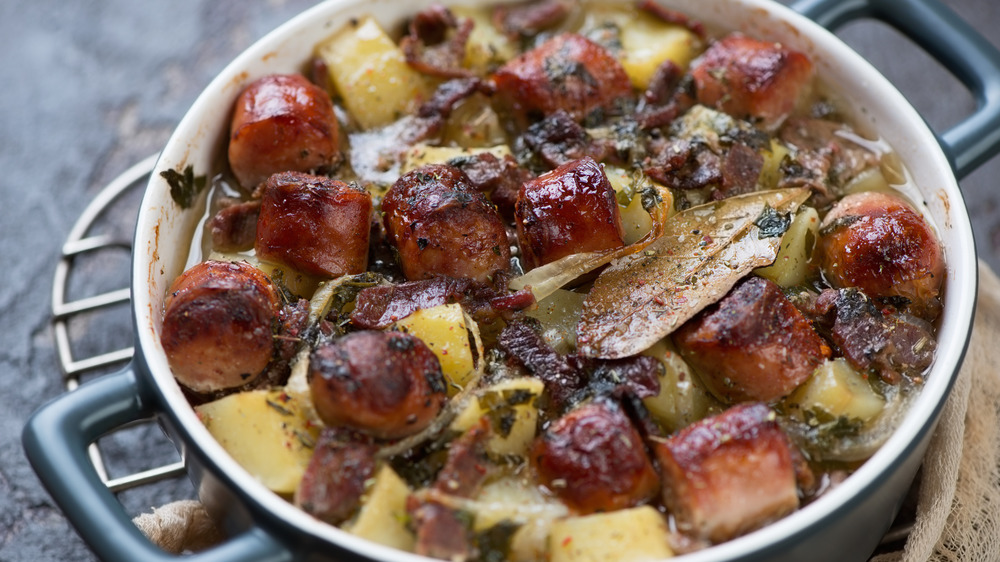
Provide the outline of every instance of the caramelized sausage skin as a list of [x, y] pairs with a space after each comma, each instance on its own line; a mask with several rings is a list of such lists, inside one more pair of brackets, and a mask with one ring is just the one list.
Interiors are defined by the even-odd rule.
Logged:
[[371, 195], [366, 191], [337, 180], [296, 172], [285, 172], [272, 175], [265, 184], [256, 228], [255, 249], [260, 259], [286, 265], [307, 274], [328, 277], [362, 273], [367, 269], [372, 207]]
[[908, 310], [917, 315], [932, 318], [939, 307], [938, 296], [945, 272], [943, 252], [939, 242], [926, 221], [901, 198], [887, 193], [867, 192], [848, 195], [835, 205], [821, 223], [818, 249], [822, 269], [829, 282], [838, 288], [856, 287], [872, 298], [901, 297], [909, 300]]
[[752, 275], [740, 283], [721, 300], [686, 323], [674, 333], [674, 343], [691, 366], [697, 369], [707, 387], [717, 396], [730, 403], [746, 401], [773, 402], [788, 394], [808, 378], [832, 352], [806, 318], [785, 296], [775, 283]]
[[784, 47], [779, 44], [757, 40], [735, 33], [718, 40], [696, 61], [691, 73], [694, 80], [696, 98], [699, 103], [719, 109], [738, 118], [749, 118], [759, 121], [765, 129], [776, 127], [791, 113], [811, 81], [813, 73], [812, 63], [805, 54]]
[[446, 401], [446, 388], [439, 361], [432, 351], [418, 338], [401, 332], [362, 331], [353, 333], [319, 347], [311, 355], [308, 376], [313, 401], [318, 415], [327, 425], [348, 427], [382, 439], [394, 439], [413, 434], [425, 428], [440, 411]]
[[800, 458], [777, 422], [775, 414], [764, 404], [749, 403], [735, 406], [717, 415], [698, 421], [663, 441], [653, 441], [663, 480], [663, 501], [676, 519], [679, 530], [694, 537], [718, 543], [760, 527], [795, 510], [799, 504], [797, 482], [810, 480], [812, 474], [799, 474], [799, 469], [809, 471], [797, 462]]
[[624, 232], [614, 190], [600, 165], [589, 156], [568, 163], [523, 184], [519, 192], [515, 210], [518, 239], [527, 267], [532, 268], [554, 261], [570, 254], [616, 248], [624, 246]]
[[238, 387], [252, 380], [268, 365], [274, 351], [272, 332], [279, 304], [278, 294], [269, 278], [258, 269], [244, 262], [205, 261], [194, 266], [175, 279], [170, 288], [165, 303], [161, 340], [172, 370], [179, 383], [197, 392], [206, 393]]
[[382, 206], [385, 227], [389, 240], [397, 250], [402, 270], [409, 280], [428, 279], [438, 276], [465, 278], [477, 281], [488, 281], [497, 271], [506, 271], [510, 266], [510, 248], [505, 227], [495, 207], [486, 196], [473, 187], [464, 173], [452, 166], [435, 164], [422, 167], [403, 175], [392, 187], [383, 199]]
[[542, 483], [558, 496], [571, 508], [581, 514], [616, 510], [641, 504], [655, 496], [659, 488], [659, 480], [646, 451], [642, 438], [620, 407], [609, 401], [600, 400], [582, 405], [557, 420], [535, 441], [530, 452], [530, 460]]
[[331, 164], [339, 154], [339, 127], [331, 100], [327, 92], [297, 74], [284, 75], [268, 75], [253, 82], [238, 96], [231, 124], [228, 154], [231, 169], [241, 185], [251, 191], [273, 173], [288, 171], [309, 171]]
[[605, 48], [578, 34], [566, 33], [557, 36], [509, 61], [496, 71], [492, 79], [502, 104], [506, 105], [517, 120], [526, 123], [561, 109], [580, 122], [596, 110], [613, 110], [617, 100], [631, 95], [631, 83], [620, 62]]

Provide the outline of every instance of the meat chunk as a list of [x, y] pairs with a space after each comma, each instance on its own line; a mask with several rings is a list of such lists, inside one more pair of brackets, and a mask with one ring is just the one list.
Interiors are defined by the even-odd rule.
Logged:
[[405, 276], [410, 280], [425, 279], [440, 275], [486, 281], [498, 272], [508, 271], [510, 264], [510, 250], [505, 227], [496, 209], [485, 196], [473, 187], [464, 173], [454, 167], [446, 165], [429, 165], [409, 172], [396, 181], [383, 200], [384, 223], [389, 240], [398, 251], [400, 263]]
[[624, 232], [614, 190], [600, 165], [591, 158], [586, 157], [569, 163], [524, 184], [519, 193], [515, 211], [518, 238], [526, 266], [532, 268], [554, 261], [570, 254], [616, 248], [624, 246]]
[[595, 141], [579, 123], [563, 110], [557, 110], [543, 119], [531, 125], [515, 140], [515, 151], [524, 159], [533, 161], [533, 168], [548, 170], [587, 157], [602, 161], [609, 154], [611, 147]]
[[465, 46], [475, 23], [469, 18], [457, 19], [450, 10], [438, 4], [434, 4], [415, 15], [409, 26], [409, 34], [401, 40], [400, 45], [408, 64], [422, 73], [443, 78], [469, 77], [473, 74], [461, 66], [465, 55]]
[[779, 131], [779, 136], [782, 141], [797, 148], [781, 166], [782, 176], [778, 187], [806, 187], [817, 193], [819, 202], [831, 202], [850, 181], [879, 164], [879, 155], [867, 147], [852, 141], [857, 135], [844, 123], [827, 119], [795, 117], [788, 120]]
[[569, 14], [573, 4], [573, 0], [542, 0], [510, 5], [499, 5], [494, 10], [492, 19], [494, 24], [509, 37], [516, 40], [531, 37], [562, 22]]
[[324, 428], [316, 444], [313, 454], [294, 497], [294, 503], [306, 512], [323, 521], [333, 525], [338, 524], [349, 518], [360, 505], [366, 481], [373, 477], [375, 470], [375, 455], [378, 449], [370, 437], [340, 428]]
[[[432, 499], [424, 502], [411, 500], [410, 510], [416, 531], [415, 553], [444, 560], [465, 560], [470, 558], [474, 550], [466, 520], [457, 510]], [[485, 447], [487, 439], [491, 436], [487, 419], [483, 418], [449, 446], [445, 463], [432, 485], [433, 490], [443, 495], [470, 498], [478, 492], [495, 467], [489, 458]]]
[[447, 396], [445, 382], [438, 359], [422, 340], [405, 333], [364, 331], [353, 333], [319, 347], [311, 355], [308, 375], [312, 397], [318, 415], [327, 425], [343, 425], [382, 439], [394, 439], [413, 434], [427, 427], [444, 405]]
[[248, 250], [253, 248], [256, 236], [256, 228], [260, 205], [259, 201], [240, 202], [231, 200], [226, 202], [212, 217], [207, 225], [212, 238], [213, 249], [222, 252], [238, 252]]
[[706, 386], [721, 399], [731, 403], [749, 401], [773, 402], [788, 394], [807, 379], [831, 352], [829, 348], [798, 309], [787, 299], [775, 283], [752, 275], [740, 283], [718, 303], [702, 312], [674, 333], [674, 342], [690, 365], [701, 373]]
[[664, 503], [675, 518], [680, 531], [694, 538], [718, 543], [756, 529], [793, 511], [798, 507], [796, 452], [777, 422], [775, 414], [764, 404], [749, 403], [735, 406], [718, 415], [706, 418], [687, 427], [667, 439], [652, 443], [660, 465]]
[[887, 193], [866, 192], [849, 195], [842, 199], [826, 216], [820, 226], [820, 237], [818, 248], [822, 269], [827, 279], [837, 288], [856, 287], [875, 299], [899, 297], [908, 301], [906, 309], [914, 314], [932, 319], [941, 307], [938, 298], [945, 271], [942, 247], [930, 227], [918, 213], [899, 197]]
[[561, 109], [577, 120], [583, 120], [596, 111], [614, 112], [616, 102], [631, 95], [630, 82], [620, 62], [603, 47], [580, 35], [567, 33], [555, 37], [513, 59], [497, 70], [493, 77], [499, 98], [520, 122], [525, 123]]
[[339, 156], [339, 128], [331, 99], [323, 89], [311, 83], [301, 75], [268, 75], [250, 84], [238, 97], [231, 124], [228, 154], [231, 169], [241, 185], [248, 190], [252, 190], [272, 174], [287, 171], [312, 171], [332, 164]]
[[265, 186], [258, 218], [255, 245], [257, 256], [263, 260], [283, 264], [310, 275], [333, 277], [364, 272], [367, 266], [372, 208], [372, 199], [368, 192], [336, 180], [295, 172], [287, 172], [271, 175]]
[[855, 288], [825, 291], [816, 299], [815, 308], [811, 311], [819, 316], [817, 321], [829, 332], [831, 340], [849, 363], [860, 372], [876, 371], [885, 382], [896, 384], [903, 376], [918, 377], [932, 364], [936, 346], [932, 326], [926, 321], [908, 314], [897, 312], [892, 306], [881, 309], [863, 292]]
[[695, 62], [691, 71], [695, 86], [696, 98], [699, 103], [716, 108], [738, 118], [749, 118], [759, 122], [764, 129], [772, 129], [778, 127], [794, 109], [802, 95], [810, 85], [813, 74], [812, 63], [805, 54], [786, 48], [779, 44], [761, 41], [738, 34], [731, 34], [717, 41]]
[[451, 160], [447, 163], [463, 171], [476, 189], [488, 195], [490, 199], [496, 206], [502, 218], [510, 222], [514, 221], [514, 210], [520, 186], [534, 177], [530, 171], [518, 165], [517, 161], [510, 154], [500, 158], [490, 152], [480, 152], [471, 155], [458, 157]]
[[279, 302], [277, 291], [268, 277], [258, 269], [244, 262], [205, 261], [194, 266], [175, 279], [170, 288], [165, 302], [161, 341], [173, 374], [180, 384], [196, 392], [206, 393], [239, 387], [255, 379], [267, 366], [274, 352], [273, 329]]
[[530, 460], [542, 483], [558, 496], [572, 509], [580, 514], [615, 510], [638, 505], [654, 497], [659, 489], [659, 481], [639, 433], [620, 407], [609, 401], [600, 400], [588, 403], [575, 409], [554, 422], [537, 438], [530, 452]]

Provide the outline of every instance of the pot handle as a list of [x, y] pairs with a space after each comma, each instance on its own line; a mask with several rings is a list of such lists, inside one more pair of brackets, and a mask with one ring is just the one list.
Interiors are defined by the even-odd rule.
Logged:
[[971, 91], [977, 101], [977, 111], [938, 137], [957, 177], [961, 179], [1000, 151], [1000, 51], [950, 9], [936, 0], [799, 0], [790, 7], [828, 29], [834, 29], [849, 21], [862, 18], [874, 18], [889, 24], [913, 41], [939, 62]]
[[52, 400], [32, 415], [23, 431], [22, 440], [28, 458], [42, 482], [80, 535], [100, 559], [107, 561], [142, 561], [159, 562], [186, 560], [193, 562], [251, 561], [266, 562], [284, 562], [292, 560], [291, 552], [263, 529], [255, 527], [211, 549], [192, 555], [180, 557], [165, 552], [148, 540], [131, 521], [115, 497], [100, 479], [87, 454], [87, 447], [103, 435], [134, 421], [148, 419], [154, 414], [150, 406], [153, 402], [138, 383], [134, 362], [117, 373], [100, 377]]

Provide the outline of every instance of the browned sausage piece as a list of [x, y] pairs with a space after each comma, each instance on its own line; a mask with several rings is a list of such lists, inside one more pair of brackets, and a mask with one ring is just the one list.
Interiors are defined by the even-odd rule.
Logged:
[[274, 351], [272, 329], [279, 301], [277, 293], [269, 278], [258, 269], [244, 262], [207, 261], [192, 267], [174, 280], [166, 296], [161, 341], [172, 370], [179, 383], [197, 392], [206, 393], [238, 387], [252, 380], [268, 365]]
[[446, 400], [446, 388], [439, 360], [419, 338], [400, 332], [363, 331], [353, 333], [319, 347], [311, 355], [308, 375], [312, 397], [318, 416], [328, 425], [349, 427], [381, 439], [394, 439], [413, 434], [425, 428], [440, 411]]
[[754, 403], [735, 406], [724, 412], [692, 424], [666, 440], [652, 443], [662, 471], [664, 503], [676, 519], [679, 530], [696, 538], [718, 543], [760, 527], [795, 510], [799, 506], [796, 466], [796, 453], [778, 424], [775, 415], [766, 405]]
[[624, 245], [624, 234], [614, 190], [600, 165], [588, 156], [566, 164], [523, 184], [519, 194], [515, 209], [518, 238], [526, 267], [533, 268], [554, 261], [570, 254], [616, 248]]
[[939, 308], [938, 295], [944, 276], [943, 250], [931, 229], [921, 216], [899, 197], [887, 193], [865, 192], [846, 196], [828, 213], [820, 227], [819, 254], [824, 275], [837, 288], [858, 287], [871, 298], [902, 297], [910, 301], [907, 309], [917, 315], [933, 318]]
[[488, 281], [497, 271], [507, 271], [510, 266], [510, 248], [505, 228], [496, 209], [485, 196], [473, 187], [464, 173], [454, 167], [446, 165], [428, 165], [409, 172], [396, 181], [383, 199], [382, 206], [386, 231], [390, 242], [397, 249], [401, 267], [406, 277], [413, 280], [444, 276], [470, 279], [476, 281]]
[[335, 525], [349, 518], [360, 505], [367, 481], [373, 477], [375, 470], [375, 455], [378, 449], [369, 436], [360, 435], [342, 428], [324, 428], [317, 442], [312, 456], [295, 493], [294, 503], [306, 512], [323, 521]]
[[339, 149], [339, 129], [331, 99], [326, 91], [299, 75], [267, 75], [250, 84], [238, 97], [230, 129], [229, 162], [234, 175], [245, 189], [252, 190], [274, 173], [288, 171], [310, 171], [330, 164], [336, 159]]
[[583, 120], [596, 110], [611, 110], [619, 99], [631, 95], [631, 84], [620, 62], [605, 48], [580, 35], [567, 33], [557, 36], [509, 61], [496, 71], [493, 78], [501, 104], [509, 107], [515, 117], [525, 123], [562, 109], [577, 120]]
[[785, 48], [780, 44], [753, 39], [737, 33], [718, 40], [694, 63], [691, 73], [694, 80], [697, 102], [713, 107], [739, 118], [750, 118], [760, 122], [765, 129], [777, 126], [791, 113], [811, 81], [813, 73], [812, 63], [805, 54]]
[[328, 277], [362, 273], [367, 267], [372, 209], [372, 199], [368, 192], [337, 180], [295, 172], [285, 172], [270, 176], [265, 184], [257, 225], [255, 248], [257, 256], [263, 260], [286, 265], [307, 274]]
[[558, 496], [572, 509], [581, 514], [616, 510], [640, 504], [655, 496], [659, 488], [659, 482], [639, 433], [618, 405], [610, 401], [600, 400], [583, 405], [556, 420], [537, 438], [530, 452], [530, 460], [542, 483]]
[[831, 352], [829, 348], [798, 309], [785, 297], [779, 286], [769, 280], [752, 276], [740, 283], [718, 303], [702, 312], [675, 332], [674, 341], [687, 362], [700, 373], [707, 387], [720, 398], [728, 402], [756, 401], [773, 402], [786, 395], [807, 379]]

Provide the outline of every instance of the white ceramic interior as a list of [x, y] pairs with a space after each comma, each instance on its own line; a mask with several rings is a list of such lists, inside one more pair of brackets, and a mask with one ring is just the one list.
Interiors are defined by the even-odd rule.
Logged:
[[[685, 558], [693, 561], [735, 559], [740, 553], [761, 549], [844, 510], [861, 494], [873, 493], [903, 457], [914, 455], [915, 439], [938, 413], [964, 353], [976, 295], [976, 257], [966, 208], [948, 163], [930, 130], [908, 102], [868, 63], [825, 30], [780, 5], [761, 0], [662, 0], [664, 4], [710, 24], [781, 42], [810, 55], [824, 81], [852, 104], [853, 119], [875, 130], [892, 146], [912, 175], [946, 248], [947, 274], [944, 315], [940, 327], [938, 356], [924, 388], [895, 435], [841, 487], [791, 516], [752, 534]], [[354, 17], [370, 13], [389, 28], [432, 1], [332, 0], [310, 9], [259, 41], [230, 64], [206, 89], [186, 115], [162, 153], [143, 200], [138, 223], [133, 274], [133, 302], [137, 313], [138, 343], [172, 418], [191, 438], [178, 444], [184, 454], [191, 448], [201, 449], [251, 500], [304, 531], [375, 558], [398, 560], [427, 560], [366, 542], [319, 522], [274, 495], [236, 464], [202, 426], [171, 376], [159, 339], [163, 297], [169, 283], [186, 268], [188, 241], [200, 217], [200, 212], [182, 210], [172, 201], [161, 171], [193, 166], [196, 175], [210, 173], [225, 147], [229, 117], [236, 96], [247, 83], [267, 73], [300, 71], [312, 53], [313, 46]], [[202, 497], [212, 512], [223, 513], [226, 506], [213, 505], [211, 494]]]

